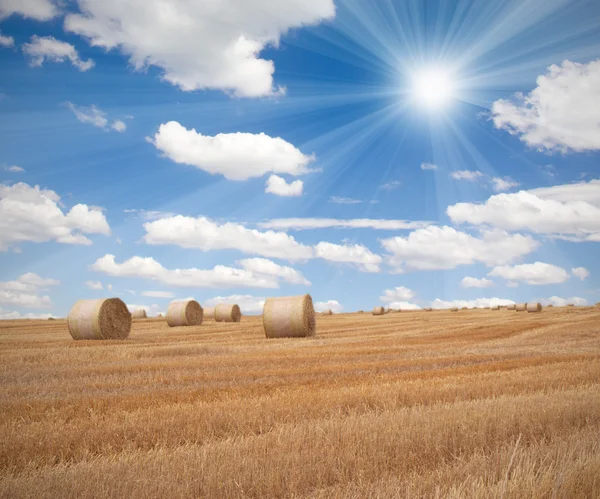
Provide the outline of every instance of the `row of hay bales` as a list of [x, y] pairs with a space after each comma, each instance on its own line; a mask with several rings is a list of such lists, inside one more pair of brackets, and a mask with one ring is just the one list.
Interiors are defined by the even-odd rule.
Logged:
[[[68, 316], [67, 323], [70, 334], [74, 340], [93, 339], [125, 339], [129, 337], [133, 318], [147, 318], [146, 310], [141, 313], [138, 309], [131, 314], [122, 300], [117, 298], [94, 300], [81, 300], [76, 302]], [[315, 313], [311, 296], [307, 294], [302, 296], [270, 298], [265, 301], [263, 312], [263, 326], [267, 338], [314, 336], [316, 331]], [[203, 309], [196, 300], [173, 302], [169, 305], [166, 319], [169, 327], [192, 326], [200, 326], [205, 318], [213, 318], [217, 322], [241, 322], [241, 310], [237, 304], [220, 304], [213, 308]]]

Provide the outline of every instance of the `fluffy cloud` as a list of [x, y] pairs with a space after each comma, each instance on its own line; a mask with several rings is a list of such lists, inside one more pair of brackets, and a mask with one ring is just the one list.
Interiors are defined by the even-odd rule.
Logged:
[[556, 296], [553, 296], [547, 299], [541, 299], [540, 303], [545, 306], [550, 305], [550, 304], [556, 307], [564, 307], [570, 304], [578, 306], [587, 306], [588, 302], [586, 299], [578, 297], [564, 298]]
[[137, 310], [145, 310], [148, 317], [156, 317], [159, 313], [163, 314], [165, 313], [162, 309], [162, 307], [156, 304], [149, 305], [127, 304], [128, 309], [132, 313]]
[[243, 314], [248, 315], [257, 315], [262, 314], [263, 309], [266, 298], [264, 297], [256, 297], [249, 295], [233, 295], [224, 297], [218, 296], [207, 300], [203, 302], [203, 306], [213, 307], [219, 304], [224, 303], [229, 304], [233, 303], [238, 304]]
[[143, 291], [141, 294], [146, 297], [160, 298], [165, 299], [171, 299], [175, 297], [175, 294], [171, 292], [165, 291]]
[[384, 295], [380, 296], [380, 299], [382, 302], [389, 303], [397, 301], [408, 301], [414, 298], [415, 295], [413, 291], [405, 287], [401, 286], [393, 289], [388, 289], [384, 290]]
[[496, 192], [501, 192], [509, 190], [519, 186], [520, 184], [509, 177], [502, 178], [498, 177], [494, 177], [492, 180], [493, 190]]
[[434, 164], [430, 163], [422, 163], [420, 167], [421, 167], [421, 170], [426, 171], [434, 171], [438, 169], [438, 166]]
[[50, 313], [38, 314], [31, 313], [23, 314], [17, 311], [10, 312], [1, 308], [0, 309], [0, 320], [5, 320], [28, 319], [47, 319], [54, 316]]
[[116, 263], [114, 255], [107, 254], [99, 259], [91, 266], [92, 270], [116, 277], [131, 277], [148, 279], [169, 286], [185, 288], [278, 288], [279, 284], [276, 277], [265, 275], [258, 275], [251, 271], [219, 265], [210, 270], [203, 270], [195, 268], [170, 270], [165, 268], [158, 262], [152, 258], [135, 256], [121, 263]]
[[511, 300], [492, 297], [494, 298], [480, 298], [472, 300], [458, 300], [446, 301], [439, 299], [437, 299], [431, 302], [431, 307], [435, 309], [448, 309], [454, 307], [461, 308], [465, 307], [470, 308], [481, 308], [499, 306], [505, 306], [514, 304], [515, 302]]
[[562, 283], [569, 279], [569, 273], [564, 269], [554, 265], [540, 262], [536, 262], [532, 264], [526, 264], [511, 266], [498, 266], [492, 269], [488, 274], [490, 276], [496, 276], [514, 282], [521, 281], [531, 285], [545, 285]]
[[485, 278], [480, 278], [482, 279], [467, 276], [463, 278], [461, 282], [461, 286], [465, 288], [486, 288], [491, 287], [494, 285], [493, 281]]
[[280, 36], [290, 29], [315, 24], [335, 16], [334, 0], [288, 0], [284, 2], [275, 2], [268, 0], [232, 0], [225, 2], [191, 2], [187, 0], [172, 0], [166, 4], [163, 0], [79, 0], [80, 13], [68, 15], [65, 20], [65, 29], [87, 38], [91, 44], [108, 50], [119, 49], [130, 58], [131, 65], [139, 71], [153, 65], [163, 70], [163, 79], [185, 91], [204, 89], [220, 89], [241, 97], [258, 97], [279, 94], [282, 90], [273, 88], [274, 62], [260, 58], [261, 51], [268, 45], [277, 46]]
[[55, 4], [50, 0], [0, 0], [0, 20], [15, 14], [26, 18], [30, 18], [39, 21], [46, 21], [51, 19], [58, 15], [58, 10]]
[[220, 225], [204, 217], [194, 218], [179, 215], [145, 223], [146, 234], [143, 239], [147, 244], [158, 245], [174, 244], [184, 248], [193, 248], [205, 251], [227, 249], [235, 249], [244, 253], [290, 260], [305, 260], [313, 257], [313, 251], [311, 247], [300, 244], [291, 236], [285, 233], [272, 231], [262, 232], [247, 228], [239, 224], [233, 223], [227, 223]]
[[332, 262], [347, 263], [352, 265], [364, 272], [379, 272], [382, 259], [380, 256], [373, 253], [367, 248], [359, 244], [351, 245], [346, 244], [341, 245], [325, 242], [321, 242], [315, 246], [315, 255], [319, 258]]
[[240, 265], [245, 269], [258, 275], [279, 278], [291, 284], [296, 284], [310, 286], [311, 282], [306, 279], [300, 272], [290, 267], [280, 265], [270, 260], [262, 258], [252, 258], [250, 259], [244, 259], [237, 262]]
[[66, 102], [65, 105], [73, 112], [75, 116], [80, 122], [93, 125], [104, 130], [114, 130], [120, 132], [124, 132], [127, 128], [125, 123], [120, 120], [115, 120], [109, 125], [109, 121], [106, 113], [98, 108], [94, 105], [87, 107], [81, 106], [77, 106], [70, 102]]
[[111, 129], [112, 129], [118, 132], [123, 132], [127, 129], [127, 125], [121, 120], [114, 120], [111, 125]]
[[86, 281], [85, 284], [88, 288], [88, 289], [95, 290], [103, 290], [104, 288], [103, 284], [99, 281], [95, 281], [89, 280], [91, 281]]
[[266, 182], [265, 191], [266, 193], [270, 193], [278, 196], [289, 197], [298, 197], [302, 195], [303, 189], [303, 181], [299, 180], [296, 180], [288, 184], [285, 179], [276, 175], [271, 175]]
[[66, 42], [58, 40], [51, 36], [45, 37], [40, 37], [33, 35], [30, 42], [23, 45], [22, 50], [30, 59], [30, 65], [36, 67], [42, 66], [45, 61], [59, 62], [61, 63], [68, 59], [73, 66], [84, 72], [92, 68], [95, 64], [92, 59], [82, 60], [74, 46]]
[[39, 309], [40, 308], [49, 308], [52, 304], [50, 297], [46, 295], [40, 296], [33, 294], [16, 292], [8, 290], [0, 289], [0, 304], [29, 308]]
[[34, 273], [25, 273], [13, 281], [0, 282], [0, 289], [18, 291], [35, 291], [39, 289], [43, 289], [59, 285], [60, 281], [53, 279], [49, 279], [43, 278]]
[[395, 302], [391, 302], [387, 305], [389, 309], [398, 310], [420, 310], [421, 308], [420, 306], [413, 303], [408, 302], [404, 301], [393, 301]]
[[352, 198], [335, 196], [331, 196], [329, 200], [331, 203], [347, 205], [361, 204], [363, 202], [360, 200], [354, 199]]
[[258, 134], [242, 133], [220, 134], [213, 137], [203, 135], [194, 129], [188, 130], [177, 122], [172, 121], [165, 124], [161, 124], [158, 131], [150, 142], [167, 157], [176, 163], [190, 165], [212, 174], [220, 174], [231, 180], [245, 180], [262, 176], [268, 173], [283, 173], [296, 176], [310, 172], [308, 166], [316, 158], [304, 154], [293, 145], [279, 137], [274, 138], [262, 133]]
[[368, 229], [383, 230], [404, 230], [417, 229], [429, 226], [430, 222], [395, 220], [361, 219], [352, 219], [346, 220], [323, 218], [289, 218], [287, 219], [274, 219], [258, 224], [259, 227], [269, 229], [292, 230], [324, 229], [329, 228]]
[[5, 167], [4, 170], [13, 173], [23, 173], [26, 171], [23, 168], [16, 165], [12, 165], [12, 166]]
[[575, 268], [571, 269], [571, 273], [582, 281], [588, 278], [590, 274], [588, 270], [584, 267], [577, 267], [579, 268]]
[[0, 282], [0, 304], [35, 309], [51, 307], [52, 303], [50, 297], [46, 295], [39, 297], [39, 292], [43, 290], [60, 284], [59, 280], [43, 278], [34, 273], [27, 273], [22, 275], [15, 280], [11, 281]]
[[460, 265], [468, 265], [480, 262], [489, 266], [509, 263], [534, 251], [540, 244], [528, 236], [518, 234], [512, 235], [500, 230], [482, 230], [480, 238], [471, 235], [446, 226], [441, 227], [431, 226], [411, 232], [407, 237], [395, 237], [381, 240], [382, 245], [390, 254], [388, 262], [391, 266], [395, 267], [397, 272], [401, 272], [405, 269], [410, 270], [432, 270], [453, 269]]
[[492, 196], [484, 204], [470, 203], [459, 203], [448, 207], [447, 213], [454, 223], [467, 223], [475, 225], [489, 225], [510, 231], [525, 230], [543, 234], [570, 235], [577, 240], [600, 241], [600, 181], [593, 180], [586, 183], [564, 185], [509, 194], [500, 194]]
[[341, 313], [343, 310], [343, 306], [336, 300], [329, 300], [325, 302], [315, 302], [314, 307], [315, 311], [319, 312], [323, 312], [329, 310], [335, 313]]
[[81, 233], [110, 235], [110, 229], [104, 215], [99, 209], [91, 208], [84, 204], [75, 205], [66, 215], [58, 205], [60, 198], [54, 191], [42, 189], [38, 186], [32, 187], [25, 183], [17, 183], [12, 186], [0, 185], [0, 251], [6, 251], [10, 247], [26, 241], [37, 242], [44, 242], [52, 240], [65, 244], [93, 244]]
[[586, 64], [580, 64], [565, 60], [562, 64], [550, 66], [546, 75], [542, 75], [537, 78], [537, 87], [528, 95], [517, 94], [515, 100], [498, 100], [492, 104], [492, 115], [495, 126], [518, 136], [526, 144], [539, 150], [558, 151], [592, 151], [600, 149], [600, 112], [598, 104], [600, 100], [600, 59]]
[[453, 179], [460, 180], [475, 181], [484, 176], [480, 171], [458, 170], [460, 171], [454, 171], [450, 174]]
[[1, 34], [1, 31], [0, 34], [0, 47], [13, 47], [14, 45], [14, 38], [11, 36], [6, 36]]

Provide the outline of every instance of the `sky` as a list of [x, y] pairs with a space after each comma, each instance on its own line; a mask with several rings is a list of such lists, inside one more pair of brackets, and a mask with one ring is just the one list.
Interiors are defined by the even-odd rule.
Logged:
[[171, 300], [193, 298], [205, 306], [236, 301], [247, 315], [261, 312], [265, 297], [311, 294], [317, 311], [351, 312], [380, 305], [400, 309], [490, 306], [533, 301], [555, 305], [600, 303], [600, 3], [596, 0], [286, 0], [0, 0], [0, 319], [65, 317], [76, 300], [120, 296], [132, 310], [143, 307], [152, 315], [166, 310]]

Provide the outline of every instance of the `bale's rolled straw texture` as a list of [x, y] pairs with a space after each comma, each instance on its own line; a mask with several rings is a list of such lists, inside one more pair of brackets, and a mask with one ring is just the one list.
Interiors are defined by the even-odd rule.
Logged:
[[187, 301], [172, 302], [169, 306], [167, 312], [167, 322], [170, 327], [185, 326], [190, 326], [201, 325], [203, 321], [203, 310], [198, 302], [194, 300]]
[[217, 307], [207, 307], [203, 309], [203, 319], [206, 320], [214, 320], [215, 316], [215, 308]]
[[77, 340], [92, 339], [102, 340], [103, 339], [126, 339], [129, 335], [131, 329], [132, 319], [131, 315], [125, 303], [118, 298], [108, 298], [110, 299], [82, 300], [76, 302], [71, 310], [67, 319], [67, 323], [69, 331], [73, 339]]
[[311, 337], [316, 335], [316, 327], [315, 314], [311, 295], [307, 294], [301, 296], [270, 298], [266, 300], [263, 309], [263, 322], [266, 338], [299, 337]]
[[373, 315], [383, 315], [387, 312], [385, 312], [385, 308], [380, 306], [375, 306], [372, 312]]
[[527, 306], [527, 312], [532, 313], [542, 312], [542, 307], [541, 303], [528, 303]]
[[514, 311], [516, 307], [516, 305], [514, 304], [509, 305], [507, 306], [507, 310], [512, 310]]
[[457, 307], [453, 307], [449, 310], [452, 312], [458, 312], [459, 309]]
[[517, 304], [515, 307], [515, 310], [518, 312], [526, 311], [527, 309], [527, 304], [525, 303], [521, 304]]
[[132, 314], [132, 318], [135, 319], [143, 319], [147, 318], [147, 314], [145, 309], [136, 309]]
[[237, 304], [218, 304], [214, 309], [214, 320], [217, 322], [240, 322], [242, 316], [240, 308]]

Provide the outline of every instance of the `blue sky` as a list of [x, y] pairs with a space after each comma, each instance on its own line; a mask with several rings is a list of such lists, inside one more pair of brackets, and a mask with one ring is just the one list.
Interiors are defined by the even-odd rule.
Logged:
[[505, 301], [592, 304], [600, 301], [600, 35], [600, 4], [593, 0], [461, 1], [381, 0], [238, 0], [226, 2], [103, 0], [0, 0], [0, 318], [65, 316], [76, 299], [119, 296], [130, 305], [163, 312], [171, 299], [194, 297], [203, 305], [237, 300], [247, 314], [259, 312], [263, 297], [310, 293], [319, 310], [352, 311], [381, 304], [398, 308], [494, 305]]

